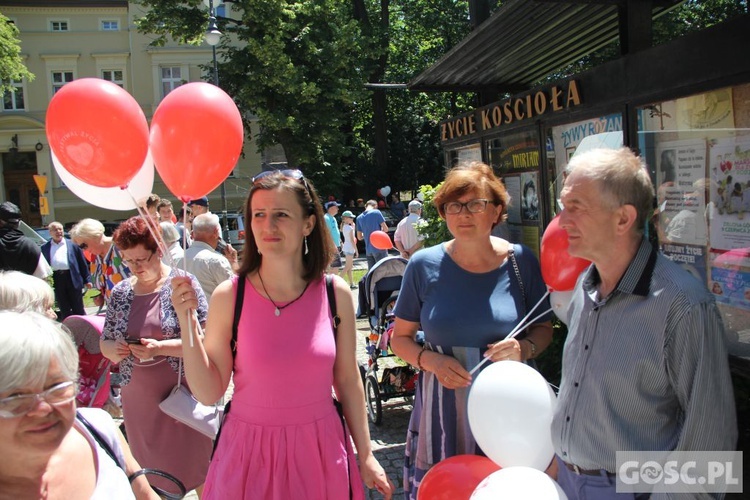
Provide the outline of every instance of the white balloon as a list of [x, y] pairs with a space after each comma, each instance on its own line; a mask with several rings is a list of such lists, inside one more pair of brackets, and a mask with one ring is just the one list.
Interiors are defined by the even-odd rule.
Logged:
[[391, 192], [391, 190], [390, 186], [385, 186], [381, 188], [381, 194], [383, 197], [387, 197]]
[[521, 500], [531, 499], [538, 500], [567, 500], [567, 496], [559, 485], [545, 473], [533, 468], [516, 466], [502, 469], [493, 473], [483, 480], [476, 488], [470, 498], [472, 500], [516, 499]]
[[573, 294], [573, 290], [568, 291], [550, 291], [550, 303], [556, 316], [565, 324], [568, 325], [570, 304]]
[[421, 192], [419, 192], [416, 197], [417, 197], [418, 200], [423, 202], [424, 200], [424, 194]]
[[486, 455], [501, 467], [523, 466], [545, 471], [554, 456], [551, 434], [551, 421], [557, 401], [554, 392], [540, 373], [527, 365], [514, 361], [494, 362], [478, 375], [472, 385], [468, 399], [468, 417], [471, 430], [476, 441]]
[[123, 211], [137, 209], [135, 201], [147, 198], [153, 189], [154, 177], [154, 165], [149, 151], [141, 168], [130, 182], [126, 190], [119, 187], [103, 187], [93, 186], [77, 178], [64, 167], [54, 153], [51, 151], [53, 164], [57, 173], [67, 188], [83, 200], [93, 205], [106, 209]]

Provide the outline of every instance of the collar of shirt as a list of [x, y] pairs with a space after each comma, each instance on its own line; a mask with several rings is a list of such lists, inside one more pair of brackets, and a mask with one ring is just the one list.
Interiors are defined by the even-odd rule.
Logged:
[[[650, 243], [647, 239], [643, 238], [635, 256], [620, 279], [613, 293], [617, 292], [637, 295], [645, 297], [649, 294], [651, 280], [656, 262], [658, 251], [656, 247]], [[586, 272], [582, 286], [585, 292], [590, 295], [595, 294], [597, 290], [597, 287], [601, 280], [595, 265]]]

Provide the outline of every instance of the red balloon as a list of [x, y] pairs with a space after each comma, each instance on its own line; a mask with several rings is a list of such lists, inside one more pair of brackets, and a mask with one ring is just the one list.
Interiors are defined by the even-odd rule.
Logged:
[[388, 250], [394, 247], [387, 233], [383, 231], [373, 231], [370, 236], [370, 242], [376, 249], [383, 250]]
[[568, 291], [573, 289], [580, 273], [590, 265], [590, 261], [580, 258], [571, 256], [567, 251], [569, 244], [567, 232], [559, 224], [559, 215], [557, 215], [546, 228], [541, 241], [541, 266], [542, 276], [549, 289], [556, 291]]
[[148, 124], [140, 106], [128, 92], [114, 83], [96, 78], [82, 78], [64, 85], [51, 99], [46, 116], [46, 133], [51, 149], [64, 167], [76, 178], [92, 186], [101, 187], [124, 187], [140, 170], [148, 152]]
[[457, 455], [443, 460], [434, 466], [426, 473], [419, 486], [417, 500], [468, 500], [481, 481], [494, 472], [501, 470], [499, 466], [486, 457], [471, 455]]
[[194, 82], [180, 86], [169, 93], [158, 106], [151, 123], [150, 146], [156, 169], [171, 192], [184, 202], [206, 196], [223, 182], [234, 168], [241, 152], [244, 135], [241, 115], [231, 97], [218, 87], [204, 82]]

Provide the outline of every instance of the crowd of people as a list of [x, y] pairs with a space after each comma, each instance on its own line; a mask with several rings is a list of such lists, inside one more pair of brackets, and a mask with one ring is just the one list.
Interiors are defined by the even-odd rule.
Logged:
[[[229, 245], [222, 245], [218, 216], [210, 212], [207, 198], [192, 201], [190, 221], [179, 227], [170, 202], [150, 196], [142, 214], [127, 219], [108, 237], [99, 221], [84, 218], [71, 229], [71, 241], [63, 238], [62, 223], [50, 223], [51, 241], [36, 252], [15, 234], [20, 214], [16, 206], [0, 205], [0, 320], [8, 326], [0, 332], [0, 435], [0, 448], [18, 459], [0, 464], [0, 491], [14, 492], [14, 498], [63, 497], [72, 490], [91, 498], [156, 498], [149, 484], [169, 490], [171, 483], [141, 476], [129, 483], [128, 475], [144, 466], [167, 471], [203, 498], [321, 499], [364, 498], [366, 486], [390, 499], [396, 488], [372, 452], [362, 382], [355, 354], [358, 341], [352, 292], [357, 240], [364, 240], [369, 268], [388, 254], [369, 240], [373, 231], [388, 231], [377, 200], [368, 200], [357, 217], [334, 200], [322, 203], [313, 185], [298, 169], [262, 172], [252, 180], [244, 210], [249, 229], [241, 256]], [[644, 235], [655, 193], [641, 160], [627, 149], [591, 151], [571, 159], [561, 196], [560, 226], [569, 234], [569, 254], [592, 261], [573, 288], [562, 365], [562, 381], [551, 429], [555, 455], [547, 470], [570, 498], [614, 498], [616, 491], [616, 450], [733, 450], [737, 440], [737, 424], [722, 321], [712, 295], [688, 273], [658, 253]], [[552, 343], [552, 313], [540, 315], [517, 338], [504, 338], [541, 301], [540, 311], [550, 309], [539, 261], [529, 247], [495, 236], [513, 201], [490, 166], [476, 162], [451, 168], [432, 201], [452, 238], [426, 249], [418, 230], [423, 204], [415, 199], [404, 205], [394, 193], [390, 210], [400, 218], [394, 237], [395, 250], [408, 262], [394, 312], [393, 352], [420, 372], [406, 439], [403, 484], [406, 498], [417, 499], [421, 480], [438, 462], [457, 455], [484, 455], [472, 435], [465, 406], [474, 375], [469, 372], [483, 360], [531, 362]], [[118, 367], [126, 441], [104, 411], [75, 409], [77, 348], [54, 318], [85, 314], [79, 299], [84, 287], [96, 289], [106, 312], [100, 343], [101, 353]], [[217, 404], [233, 383], [233, 395], [216, 442], [162, 412], [159, 406], [179, 380], [203, 405]], [[34, 276], [43, 260], [48, 264], [55, 288]], [[116, 452], [114, 459], [107, 458], [93, 433], [102, 435]], [[75, 464], [78, 475], [65, 474], [60, 463]]]

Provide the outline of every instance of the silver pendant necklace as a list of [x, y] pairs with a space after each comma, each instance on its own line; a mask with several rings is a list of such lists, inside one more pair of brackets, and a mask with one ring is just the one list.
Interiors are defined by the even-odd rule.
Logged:
[[303, 296], [309, 285], [309, 282], [306, 283], [304, 288], [298, 297], [284, 305], [280, 306], [272, 299], [265, 286], [262, 276], [258, 270], [258, 276], [260, 280], [263, 289], [267, 297], [275, 307], [274, 313], [276, 317], [280, 316], [282, 310], [288, 307], [297, 301]]

